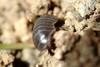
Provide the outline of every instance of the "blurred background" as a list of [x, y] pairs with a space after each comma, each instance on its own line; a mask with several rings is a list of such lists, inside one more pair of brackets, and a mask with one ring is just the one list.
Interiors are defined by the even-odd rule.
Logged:
[[[100, 23], [100, 0], [0, 0], [0, 67], [83, 67], [100, 67]], [[63, 24], [58, 31], [56, 31], [52, 37], [53, 39], [54, 37], [55, 41], [56, 48], [57, 49], [53, 50], [54, 54], [52, 57], [47, 50], [41, 52], [35, 48], [32, 38], [32, 29], [37, 18], [44, 15], [51, 15], [55, 16], [59, 19], [63, 20]]]

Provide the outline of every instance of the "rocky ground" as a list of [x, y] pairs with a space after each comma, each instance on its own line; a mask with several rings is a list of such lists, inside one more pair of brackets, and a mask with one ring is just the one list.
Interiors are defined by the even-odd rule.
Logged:
[[[34, 48], [16, 49], [18, 50], [14, 49], [13, 50], [9, 49], [10, 50], [2, 49], [0, 51], [0, 67], [100, 67], [100, 23], [100, 0], [0, 0], [0, 45], [1, 45], [6, 43], [7, 47], [9, 44], [18, 45], [18, 43], [23, 44], [33, 45]], [[53, 51], [52, 49], [53, 54], [47, 51], [49, 50], [40, 51], [34, 47], [34, 45], [32, 39], [32, 27], [34, 26], [36, 19], [44, 15], [52, 15], [57, 17], [57, 18], [62, 20], [61, 24], [59, 24], [59, 29], [53, 34], [52, 39], [54, 39], [54, 44], [56, 47]]]

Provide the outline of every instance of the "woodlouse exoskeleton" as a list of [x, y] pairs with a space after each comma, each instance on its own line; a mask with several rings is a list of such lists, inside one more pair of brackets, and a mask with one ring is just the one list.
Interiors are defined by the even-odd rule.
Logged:
[[43, 50], [47, 48], [47, 49], [51, 47], [52, 36], [55, 31], [56, 31], [55, 26], [55, 22], [56, 24], [58, 20], [59, 19], [53, 16], [47, 15], [44, 16], [41, 16], [40, 18], [36, 20], [33, 30], [33, 38], [34, 44], [39, 50]]

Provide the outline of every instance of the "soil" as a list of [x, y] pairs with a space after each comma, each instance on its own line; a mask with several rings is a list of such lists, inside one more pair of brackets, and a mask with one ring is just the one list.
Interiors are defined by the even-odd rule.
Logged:
[[[15, 45], [18, 43], [23, 44], [32, 44], [34, 48], [16, 49], [10, 50], [12, 49], [7, 50], [5, 49], [1, 49], [0, 52], [0, 67], [100, 67], [100, 23], [100, 1], [98, 0], [9, 0], [0, 0], [0, 45], [5, 44], [5, 43], [8, 45], [12, 43]], [[55, 16], [59, 19], [61, 20], [57, 27], [58, 28], [56, 32], [53, 34], [52, 39], [54, 39], [53, 45], [55, 45], [55, 49], [51, 49], [52, 53], [46, 49], [47, 50], [40, 51], [36, 48], [35, 47], [32, 38], [32, 29], [34, 26], [36, 19], [44, 15], [50, 15]]]

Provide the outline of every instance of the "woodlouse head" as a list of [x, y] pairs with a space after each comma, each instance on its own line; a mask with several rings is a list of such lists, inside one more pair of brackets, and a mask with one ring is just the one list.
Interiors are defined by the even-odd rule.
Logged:
[[38, 44], [35, 43], [36, 47], [40, 50], [43, 50], [49, 48], [51, 44], [51, 38], [52, 40], [51, 35], [51, 34], [47, 32], [41, 32], [38, 37], [38, 43], [37, 41]]

